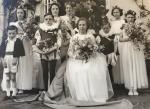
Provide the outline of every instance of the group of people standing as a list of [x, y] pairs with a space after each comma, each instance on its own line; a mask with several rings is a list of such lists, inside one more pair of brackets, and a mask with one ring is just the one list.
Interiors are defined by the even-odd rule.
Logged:
[[[82, 15], [77, 17], [74, 8], [70, 2], [65, 2], [65, 10], [66, 14], [60, 17], [60, 7], [58, 3], [54, 3], [50, 5], [49, 13], [44, 15], [44, 22], [39, 24], [36, 32], [34, 38], [30, 39], [26, 31], [25, 25], [28, 20], [26, 18], [26, 13], [22, 7], [17, 8], [16, 14], [17, 16], [17, 22], [10, 22], [10, 23], [7, 29], [7, 37], [1, 45], [0, 53], [3, 58], [4, 68], [3, 74], [2, 89], [6, 92], [7, 98], [11, 96], [11, 90], [13, 92], [12, 97], [16, 97], [17, 93], [23, 93], [24, 90], [32, 90], [33, 88], [41, 90], [47, 91], [53, 81], [55, 77], [55, 74], [60, 73], [60, 69], [63, 67], [64, 76], [63, 83], [66, 90], [69, 90], [68, 94], [72, 99], [76, 100], [83, 101], [106, 102], [114, 94], [112, 86], [112, 82], [119, 84], [124, 84], [129, 91], [128, 95], [138, 95], [137, 89], [144, 88], [148, 88], [148, 79], [146, 69], [145, 59], [144, 54], [144, 49], [142, 43], [137, 47], [134, 44], [130, 37], [126, 32], [126, 25], [131, 25], [136, 23], [136, 14], [134, 11], [130, 10], [127, 11], [123, 19], [122, 20], [123, 11], [120, 7], [116, 6], [111, 10], [111, 14], [113, 17], [113, 19], [109, 19], [106, 15], [107, 11], [103, 8], [103, 13], [101, 17], [101, 22], [99, 26], [99, 30], [95, 30], [90, 25], [92, 21], [89, 13], [88, 18], [81, 18]], [[87, 58], [86, 63], [84, 60], [81, 53], [79, 53], [78, 49], [75, 45], [75, 41], [77, 40], [83, 44], [88, 39], [93, 44], [96, 50]], [[89, 6], [86, 12], [94, 12], [93, 6]], [[112, 65], [112, 69], [108, 69], [108, 65]], [[110, 75], [111, 70], [112, 72], [112, 80], [111, 82]], [[92, 19], [94, 18], [92, 15]]]

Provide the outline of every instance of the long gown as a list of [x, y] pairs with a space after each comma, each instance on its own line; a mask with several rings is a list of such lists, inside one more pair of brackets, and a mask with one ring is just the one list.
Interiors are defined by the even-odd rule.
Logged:
[[[105, 102], [113, 95], [113, 91], [107, 67], [106, 57], [102, 54], [97, 53], [90, 58], [86, 63], [81, 60], [78, 60], [74, 58], [72, 50], [72, 41], [70, 41], [70, 44], [68, 52], [69, 56], [70, 56], [67, 63], [66, 70], [66, 77], [67, 85], [69, 89], [70, 95], [72, 99], [82, 101], [103, 102]], [[70, 40], [75, 40], [73, 39], [77, 37], [80, 39], [78, 40], [83, 40], [88, 37], [91, 38], [91, 42], [93, 40], [95, 40], [93, 36], [88, 34], [84, 35], [77, 34]]]
[[43, 76], [43, 72], [41, 60], [40, 54], [41, 56], [40, 52], [41, 52], [36, 45], [34, 45], [32, 46], [33, 50], [33, 74], [32, 83], [32, 87], [36, 89], [44, 89], [44, 83]]
[[119, 20], [115, 20], [111, 21], [111, 30], [112, 34], [115, 34], [115, 38], [114, 41], [117, 45], [118, 49], [120, 55], [118, 56], [116, 64], [113, 68], [113, 77], [114, 83], [118, 84], [122, 84], [123, 82], [123, 72], [122, 67], [123, 65], [120, 59], [122, 52], [122, 44], [123, 43], [119, 42], [120, 35], [118, 34], [121, 34], [122, 30], [121, 29], [122, 25], [126, 22], [125, 21], [121, 19]]
[[[138, 49], [137, 48], [133, 42], [130, 41], [126, 42], [122, 42], [122, 50], [123, 48], [122, 57], [121, 59], [123, 63], [124, 80], [125, 87], [128, 89], [135, 89], [148, 88], [148, 80], [147, 76], [146, 67], [145, 61], [144, 54], [142, 47], [143, 46], [140, 46], [140, 50]], [[123, 38], [128, 38], [128, 37], [124, 31], [123, 29]]]
[[[32, 80], [33, 66], [32, 59], [33, 61], [32, 49], [32, 45], [29, 39], [22, 39], [23, 44], [25, 51], [25, 56], [21, 57], [20, 57], [19, 61], [18, 72], [16, 76], [17, 87], [18, 89], [27, 90], [31, 90], [32, 88]], [[13, 25], [17, 27], [18, 29], [18, 37], [21, 38], [24, 33], [24, 32], [20, 25], [19, 26], [19, 21], [18, 21], [16, 22], [11, 22], [10, 25]], [[23, 23], [23, 21], [20, 21], [21, 22]]]

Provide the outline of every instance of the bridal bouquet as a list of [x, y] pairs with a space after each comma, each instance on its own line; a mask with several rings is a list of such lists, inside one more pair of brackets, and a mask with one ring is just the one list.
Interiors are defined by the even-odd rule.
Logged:
[[97, 52], [98, 48], [98, 46], [94, 43], [91, 41], [91, 38], [87, 38], [83, 40], [79, 40], [78, 38], [74, 40], [73, 41], [73, 48], [75, 52], [76, 58], [77, 59], [83, 60], [83, 61], [87, 62], [90, 57], [96, 52]]
[[145, 33], [144, 35], [145, 30], [140, 27], [139, 25], [133, 24], [125, 24], [124, 27], [125, 32], [127, 35], [127, 37], [128, 35], [131, 40], [132, 42], [133, 40], [133, 43], [137, 46], [135, 47], [139, 47], [139, 43], [140, 44], [144, 45], [145, 41]]

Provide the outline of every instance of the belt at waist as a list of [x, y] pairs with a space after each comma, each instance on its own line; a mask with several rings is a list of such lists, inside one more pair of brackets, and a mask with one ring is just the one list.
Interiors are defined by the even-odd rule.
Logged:
[[13, 52], [6, 52], [5, 55], [13, 55]]

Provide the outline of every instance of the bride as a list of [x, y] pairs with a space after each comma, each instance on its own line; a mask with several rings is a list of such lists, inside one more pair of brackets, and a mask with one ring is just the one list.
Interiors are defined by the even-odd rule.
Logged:
[[87, 33], [88, 25], [88, 23], [86, 19], [82, 18], [80, 20], [79, 18], [78, 25], [79, 33], [73, 36], [70, 42], [70, 44], [68, 52], [69, 58], [66, 67], [66, 75], [67, 87], [69, 88], [70, 96], [73, 99], [79, 101], [99, 102], [106, 102], [113, 94], [113, 90], [111, 84], [109, 75], [107, 67], [106, 57], [101, 53], [95, 52], [92, 53], [86, 61], [82, 56], [84, 55], [80, 53], [76, 46], [75, 48], [75, 43], [74, 43], [76, 39], [83, 44], [88, 39], [94, 44], [92, 45], [96, 45], [96, 43], [95, 39], [93, 35]]

